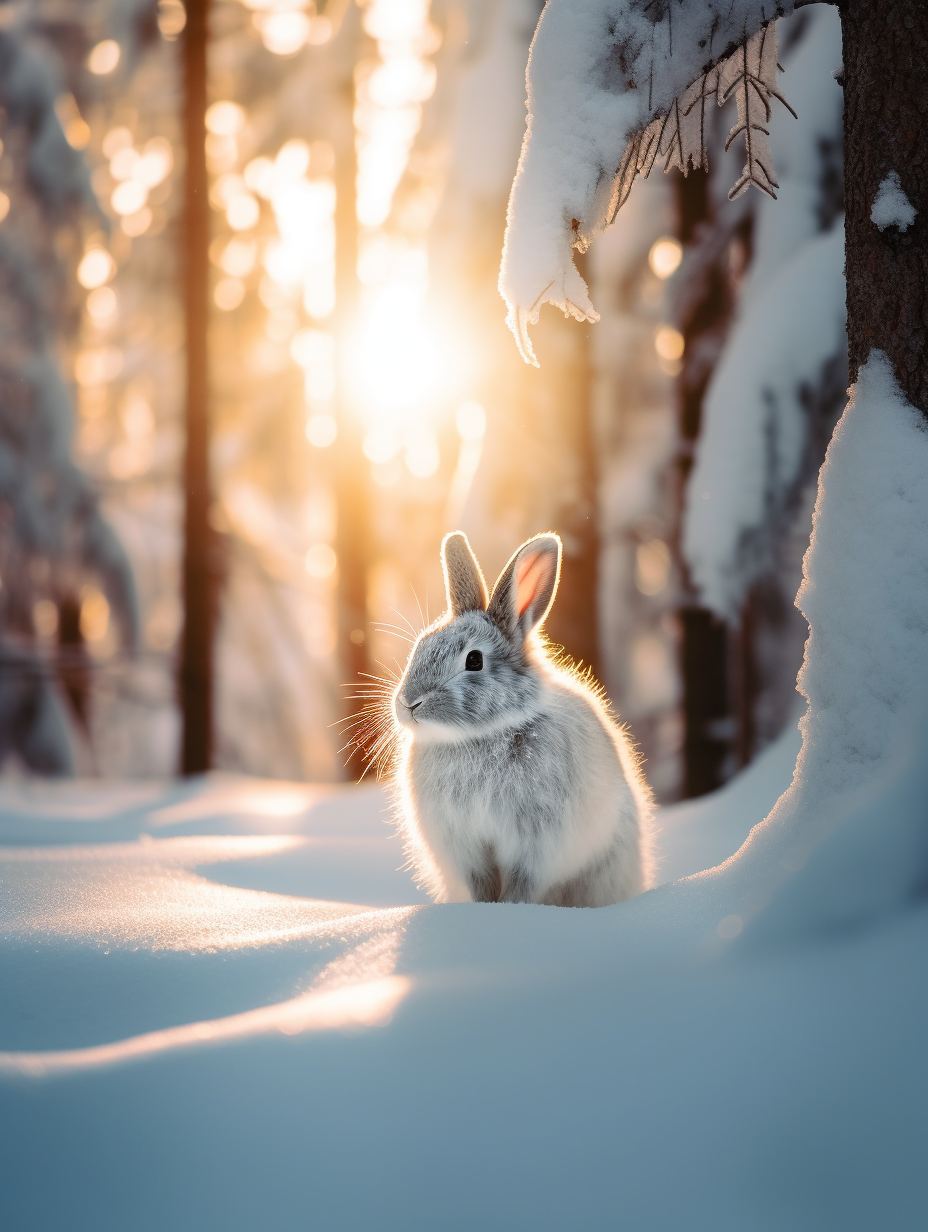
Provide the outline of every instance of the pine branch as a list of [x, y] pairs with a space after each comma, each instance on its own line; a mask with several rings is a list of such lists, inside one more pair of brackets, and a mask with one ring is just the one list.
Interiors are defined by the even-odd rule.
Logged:
[[718, 98], [720, 107], [733, 97], [737, 102], [738, 120], [729, 133], [724, 147], [727, 151], [737, 139], [744, 138], [746, 161], [741, 175], [729, 191], [729, 200], [733, 200], [752, 185], [775, 199], [779, 185], [774, 174], [768, 127], [771, 115], [771, 100], [776, 97], [795, 117], [795, 113], [777, 89], [777, 74], [778, 68], [775, 27], [772, 23], [762, 28], [742, 44], [735, 53], [720, 65]]
[[778, 187], [768, 140], [773, 98], [796, 118], [797, 114], [777, 88], [777, 72], [782, 70], [777, 60], [775, 28], [772, 23], [750, 37], [716, 65], [706, 70], [662, 113], [630, 139], [615, 177], [606, 220], [611, 223], [626, 200], [638, 175], [646, 179], [660, 156], [665, 172], [675, 169], [687, 175], [691, 168], [709, 169], [706, 139], [706, 106], [713, 98], [720, 108], [733, 97], [738, 105], [738, 120], [729, 132], [724, 148], [727, 152], [738, 138], [745, 140], [746, 162], [742, 173], [728, 194], [732, 200], [752, 185], [775, 199]]

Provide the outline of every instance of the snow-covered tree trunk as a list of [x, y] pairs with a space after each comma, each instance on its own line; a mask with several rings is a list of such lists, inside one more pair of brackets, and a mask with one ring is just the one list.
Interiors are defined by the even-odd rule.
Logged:
[[[928, 93], [925, 88], [925, 66], [928, 61], [928, 7], [923, 0], [886, 0], [880, 5], [868, 0], [847, 0], [840, 6], [843, 33], [845, 100], [844, 122], [845, 144], [846, 259], [849, 351], [851, 380], [875, 347], [890, 358], [897, 380], [910, 402], [928, 415], [928, 218], [928, 145], [924, 139], [928, 119]], [[883, 220], [882, 229], [871, 217], [876, 197], [892, 171], [897, 175], [897, 222]], [[905, 198], [916, 210], [914, 222], [906, 223]]]

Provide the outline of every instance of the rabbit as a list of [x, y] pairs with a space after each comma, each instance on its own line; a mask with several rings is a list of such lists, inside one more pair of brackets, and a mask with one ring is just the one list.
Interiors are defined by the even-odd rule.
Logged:
[[400, 825], [414, 874], [437, 901], [519, 902], [579, 907], [606, 906], [642, 892], [652, 884], [651, 827], [652, 799], [629, 741], [610, 713], [601, 688], [550, 652], [539, 630], [552, 605], [560, 576], [562, 545], [556, 533], [542, 533], [528, 540], [512, 555], [489, 596], [481, 569], [464, 533], [454, 531], [443, 539], [441, 552], [448, 611], [418, 636], [391, 702], [399, 746], [394, 777]]

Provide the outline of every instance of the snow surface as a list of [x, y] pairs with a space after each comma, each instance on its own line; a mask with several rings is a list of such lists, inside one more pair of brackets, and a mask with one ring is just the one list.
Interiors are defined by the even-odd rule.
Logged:
[[809, 703], [800, 723], [804, 743], [791, 787], [774, 809], [766, 829], [778, 842], [791, 827], [812, 836], [833, 824], [843, 802], [867, 788], [876, 774], [904, 750], [913, 732], [923, 737], [922, 721], [928, 690], [928, 486], [924, 481], [928, 460], [928, 431], [924, 417], [904, 400], [884, 353], [874, 350], [861, 370], [846, 409], [832, 437], [820, 477], [811, 538], [797, 603], [811, 625], [798, 687]]
[[[15, 1229], [291, 1229], [645, 1228], [723, 1232], [917, 1227], [924, 1216], [924, 1144], [928, 1130], [928, 981], [928, 859], [926, 739], [928, 732], [928, 430], [900, 394], [885, 356], [872, 354], [825, 458], [800, 601], [812, 628], [800, 683], [807, 701], [796, 773], [786, 786], [796, 737], [789, 733], [725, 792], [663, 813], [660, 840], [665, 878], [679, 877], [628, 903], [592, 911], [503, 904], [426, 905], [409, 880], [378, 789], [328, 789], [220, 778], [174, 787], [4, 786], [0, 795], [0, 1227]], [[787, 790], [754, 830], [780, 786]]]
[[880, 184], [871, 208], [871, 220], [881, 232], [891, 227], [904, 232], [914, 223], [917, 212], [904, 191], [898, 173], [893, 170], [886, 175]]
[[[879, 928], [745, 945], [720, 877], [689, 879], [615, 908], [589, 912], [505, 905], [425, 906], [405, 873], [377, 789], [339, 791], [217, 778], [185, 788], [4, 788], [0, 801], [2, 916], [0, 1031], [0, 1226], [18, 1229], [177, 1229], [626, 1227], [709, 1230], [901, 1226], [921, 1208], [927, 1085], [923, 1058], [928, 996], [920, 978], [928, 929], [925, 907], [883, 917]], [[718, 797], [666, 812], [662, 838], [667, 869], [683, 874], [734, 850], [788, 774], [789, 747]]]

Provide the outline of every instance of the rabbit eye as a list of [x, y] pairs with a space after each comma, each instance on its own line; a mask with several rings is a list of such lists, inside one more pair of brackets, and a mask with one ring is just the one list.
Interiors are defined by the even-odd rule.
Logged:
[[467, 653], [465, 664], [466, 671], [480, 671], [483, 667], [483, 656], [481, 651], [477, 650], [472, 650]]

